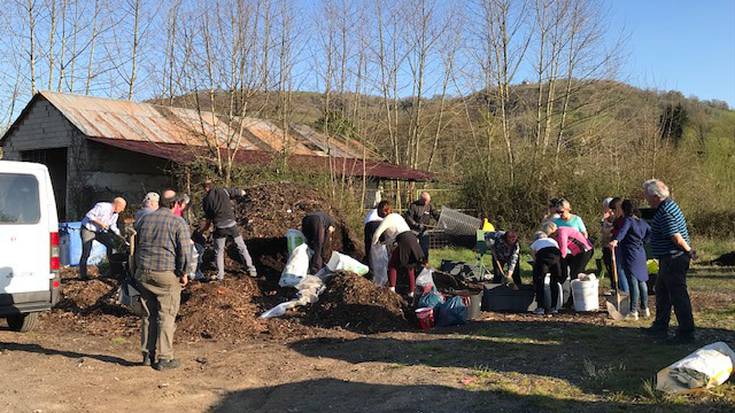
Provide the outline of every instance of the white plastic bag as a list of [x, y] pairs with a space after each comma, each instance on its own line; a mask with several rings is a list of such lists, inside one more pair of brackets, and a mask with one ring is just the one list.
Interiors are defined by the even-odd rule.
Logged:
[[383, 244], [376, 244], [371, 247], [370, 254], [370, 263], [373, 276], [373, 283], [381, 287], [386, 285], [388, 281], [388, 267], [389, 257], [387, 249]]
[[428, 285], [434, 286], [432, 272], [434, 271], [430, 268], [424, 268], [420, 273], [416, 279], [416, 286], [422, 288]]
[[735, 353], [725, 342], [716, 342], [699, 349], [681, 360], [659, 371], [657, 375], [657, 390], [669, 393], [687, 393], [699, 388], [711, 388], [726, 382], [732, 372], [735, 361]]
[[307, 275], [298, 283], [294, 286], [299, 290], [298, 294], [298, 298], [280, 304], [260, 315], [260, 318], [264, 319], [283, 316], [290, 309], [299, 306], [303, 306], [308, 304], [312, 304], [318, 301], [319, 296], [326, 288], [322, 280], [315, 276]]
[[344, 271], [356, 273], [358, 275], [362, 276], [368, 273], [369, 268], [365, 265], [353, 258], [335, 251], [333, 251], [332, 255], [326, 266], [333, 272], [340, 271]]
[[309, 264], [313, 251], [305, 244], [301, 244], [293, 250], [279, 280], [279, 286], [284, 287], [293, 287], [300, 283], [307, 274], [309, 268]]

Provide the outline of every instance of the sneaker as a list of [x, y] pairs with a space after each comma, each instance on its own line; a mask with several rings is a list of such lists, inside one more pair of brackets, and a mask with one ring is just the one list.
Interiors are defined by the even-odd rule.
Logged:
[[258, 276], [257, 272], [253, 270], [254, 271], [247, 271], [247, 275], [252, 278], [258, 278]]
[[650, 316], [651, 315], [650, 310], [649, 308], [645, 308], [644, 310], [643, 308], [643, 317], [644, 319], [648, 319]]
[[685, 335], [676, 334], [675, 336], [667, 338], [664, 342], [664, 344], [669, 345], [678, 345], [691, 344], [695, 342], [695, 338], [693, 334], [683, 334]]
[[624, 319], [627, 320], [632, 320], [636, 321], [639, 319], [639, 315], [637, 311], [633, 311], [626, 315]]
[[175, 369], [181, 366], [178, 360], [174, 359], [161, 359], [156, 363], [152, 366], [155, 370], [159, 370], [160, 371], [162, 370]]
[[545, 315], [545, 309], [543, 308], [536, 308], [538, 309], [534, 310], [533, 314], [538, 315]]
[[142, 365], [145, 366], [151, 366], [151, 359], [149, 355], [147, 353], [143, 355]]
[[554, 315], [552, 314], [557, 314], [559, 313], [558, 309], [555, 308], [551, 310], [550, 313], [550, 314]]

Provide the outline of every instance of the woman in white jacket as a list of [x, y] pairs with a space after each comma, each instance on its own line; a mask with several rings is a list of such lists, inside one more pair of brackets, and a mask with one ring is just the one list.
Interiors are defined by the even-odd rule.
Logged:
[[400, 215], [392, 212], [389, 204], [386, 210], [388, 213], [374, 233], [372, 239], [372, 244], [378, 244], [382, 241], [386, 246], [393, 248], [388, 265], [389, 284], [390, 290], [395, 292], [398, 272], [399, 269], [405, 269], [408, 275], [409, 283], [409, 291], [408, 296], [413, 298], [415, 287], [415, 270], [417, 266], [426, 264], [426, 260], [417, 237], [411, 230], [404, 218]]

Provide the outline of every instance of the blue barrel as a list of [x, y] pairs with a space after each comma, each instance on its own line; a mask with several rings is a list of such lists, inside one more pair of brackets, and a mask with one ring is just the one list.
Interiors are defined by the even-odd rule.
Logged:
[[66, 266], [78, 266], [82, 250], [82, 244], [80, 236], [81, 222], [59, 223], [60, 247], [60, 257], [61, 265]]
[[[82, 243], [80, 234], [81, 226], [81, 222], [59, 223], [60, 249], [60, 260], [62, 266], [78, 266], [82, 251]], [[106, 247], [98, 242], [94, 241], [88, 262], [89, 265], [96, 265], [102, 262], [106, 257]]]

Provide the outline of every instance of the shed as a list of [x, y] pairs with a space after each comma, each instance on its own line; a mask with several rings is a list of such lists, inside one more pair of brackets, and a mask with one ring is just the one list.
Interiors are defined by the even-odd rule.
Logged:
[[136, 205], [146, 191], [157, 191], [175, 184], [171, 171], [174, 164], [182, 164], [207, 155], [206, 139], [223, 148], [228, 141], [233, 149], [232, 136], [238, 136], [236, 162], [264, 166], [280, 153], [288, 152], [290, 165], [311, 169], [335, 170], [350, 176], [368, 176], [371, 188], [376, 189], [381, 180], [428, 181], [434, 177], [429, 173], [396, 165], [377, 159], [376, 154], [356, 141], [326, 136], [305, 125], [290, 125], [285, 132], [267, 119], [244, 118], [242, 132], [237, 134], [216, 114], [189, 109], [43, 91], [35, 94], [0, 140], [4, 159], [39, 162], [48, 165], [61, 220], [78, 220], [93, 203], [121, 195]]

